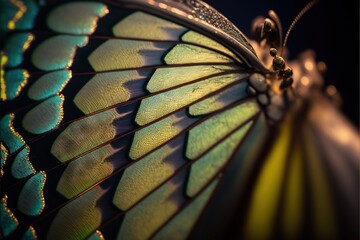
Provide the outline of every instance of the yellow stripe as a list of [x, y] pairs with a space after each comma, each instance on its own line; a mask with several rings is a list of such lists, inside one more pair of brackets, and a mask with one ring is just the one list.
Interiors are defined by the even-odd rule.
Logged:
[[303, 161], [299, 144], [299, 141], [294, 147], [290, 161], [290, 163], [288, 175], [285, 192], [284, 208], [283, 211], [282, 222], [283, 232], [285, 239], [296, 239], [296, 236], [298, 236], [303, 218], [302, 199], [303, 201], [303, 186], [302, 177]]
[[291, 135], [291, 121], [284, 122], [284, 123], [277, 141], [274, 145], [273, 149], [265, 160], [263, 168], [262, 168], [253, 193], [247, 218], [245, 224], [245, 239], [268, 239], [272, 234], [276, 211], [279, 203], [282, 183], [285, 169], [287, 153], [286, 149], [288, 149]]
[[26, 5], [21, 1], [14, 0], [10, 0], [10, 1], [14, 6], [18, 8], [17, 12], [15, 14], [12, 19], [8, 22], [8, 29], [10, 30], [14, 30], [15, 28], [16, 22], [18, 22], [23, 16], [26, 13], [27, 9]]
[[0, 77], [0, 100], [3, 101], [7, 100], [6, 89], [5, 74], [4, 68], [8, 61], [8, 57], [2, 52], [0, 58], [1, 56], [0, 62], [1, 60]]

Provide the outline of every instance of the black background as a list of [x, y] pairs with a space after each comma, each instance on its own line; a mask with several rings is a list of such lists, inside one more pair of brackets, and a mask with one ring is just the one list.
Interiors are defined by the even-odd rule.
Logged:
[[[318, 61], [324, 61], [327, 65], [328, 69], [325, 75], [325, 85], [331, 84], [336, 86], [341, 95], [343, 101], [342, 110], [345, 114], [355, 125], [359, 126], [359, 16], [359, 6], [358, 1], [337, 1], [321, 0], [308, 12], [304, 16], [295, 27], [290, 35], [287, 46], [290, 52], [290, 59], [295, 57], [301, 52], [308, 49], [312, 49], [316, 52]], [[305, 0], [287, 1], [283, 0], [251, 0], [247, 1], [225, 0], [204, 0], [209, 4], [229, 18], [246, 36], [251, 37], [251, 24], [253, 19], [259, 15], [267, 16], [268, 10], [273, 9], [279, 16], [285, 32], [295, 17], [308, 2]]]

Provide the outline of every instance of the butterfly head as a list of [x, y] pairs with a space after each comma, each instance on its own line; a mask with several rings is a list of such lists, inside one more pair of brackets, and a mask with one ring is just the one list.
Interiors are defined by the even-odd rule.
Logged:
[[[323, 73], [326, 65], [321, 62], [319, 63], [315, 61], [315, 54], [311, 51], [306, 51], [293, 61], [287, 61], [287, 50], [285, 46], [291, 30], [302, 15], [314, 5], [317, 1], [311, 1], [299, 14], [294, 20], [286, 34], [284, 41], [282, 35], [282, 27], [279, 18], [275, 12], [271, 10], [268, 18], [258, 17], [253, 24], [253, 30], [255, 41], [251, 42], [259, 58], [267, 68], [269, 72], [263, 73], [255, 73], [251, 75], [249, 81], [250, 85], [249, 90], [250, 94], [256, 95], [258, 101], [263, 107], [268, 118], [268, 123], [275, 123], [279, 121], [284, 117], [286, 110], [290, 104], [302, 105], [311, 96], [315, 96], [314, 92], [320, 92], [323, 85]], [[332, 93], [337, 90], [332, 86], [328, 92]]]

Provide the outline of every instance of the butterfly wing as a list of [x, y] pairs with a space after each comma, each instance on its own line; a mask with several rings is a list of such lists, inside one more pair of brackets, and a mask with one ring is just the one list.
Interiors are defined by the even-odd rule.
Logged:
[[[181, 14], [165, 14], [160, 7], [187, 12], [191, 3], [152, 5], [141, 1], [125, 2], [75, 2], [50, 4], [43, 7], [38, 17], [34, 18], [39, 9], [35, 2], [23, 6], [11, 5], [14, 10], [7, 18], [8, 24], [19, 30], [8, 33], [2, 57], [3, 115], [1, 119], [1, 145], [3, 178], [2, 209], [6, 222], [1, 224], [4, 237], [35, 237], [52, 239], [113, 238], [145, 239], [151, 237], [163, 239], [175, 235], [182, 239], [188, 236], [211, 198], [229, 176], [248, 164], [247, 158], [260, 148], [261, 139], [266, 135], [266, 126], [263, 114], [255, 99], [247, 94], [249, 73], [258, 69], [249, 63], [258, 61], [242, 34], [231, 26], [217, 28], [204, 20], [192, 30]], [[21, 18], [16, 17], [19, 12], [35, 24], [21, 28]], [[214, 29], [223, 32], [222, 37], [217, 41], [206, 36]], [[232, 38], [237, 44], [239, 51], [233, 51], [231, 40], [227, 46], [217, 43]], [[226, 199], [241, 179], [237, 179], [228, 189]], [[233, 201], [223, 210], [230, 214], [230, 207], [237, 203]], [[209, 8], [213, 17], [220, 15]]]
[[358, 166], [358, 137], [333, 107], [322, 98], [311, 98], [311, 107], [289, 115], [278, 128], [268, 129], [265, 123], [265, 117], [255, 99], [247, 94], [247, 76], [254, 71], [266, 72], [241, 32], [214, 10], [202, 2], [188, 1], [155, 1], [148, 3], [142, 1], [57, 3], [45, 5], [36, 19], [40, 7], [36, 1], [8, 3], [6, 14], [2, 14], [1, 30], [15, 29], [6, 36], [1, 61], [1, 108], [3, 112], [1, 119], [1, 231], [3, 236], [13, 238], [81, 239], [124, 238], [194, 238], [236, 235], [251, 238], [265, 238], [272, 236], [292, 239], [299, 236], [306, 238], [352, 237], [357, 235], [355, 227]]

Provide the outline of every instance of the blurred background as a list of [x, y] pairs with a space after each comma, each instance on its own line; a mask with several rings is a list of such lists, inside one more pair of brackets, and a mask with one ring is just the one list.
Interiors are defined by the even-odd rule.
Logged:
[[[359, 128], [359, 1], [335, 1], [321, 0], [300, 20], [290, 35], [287, 46], [290, 52], [290, 59], [295, 58], [301, 52], [307, 49], [312, 49], [316, 52], [318, 61], [324, 61], [327, 65], [328, 69], [325, 75], [325, 85], [331, 84], [336, 86], [341, 95], [343, 101], [342, 110], [349, 119]], [[309, 1], [307, 0], [286, 1], [282, 0], [245, 0], [240, 1], [228, 0], [204, 0], [218, 10], [231, 20], [243, 33], [249, 37], [251, 36], [251, 24], [253, 19], [259, 15], [267, 16], [268, 10], [272, 9], [276, 11], [280, 18], [285, 32], [295, 17]]]

